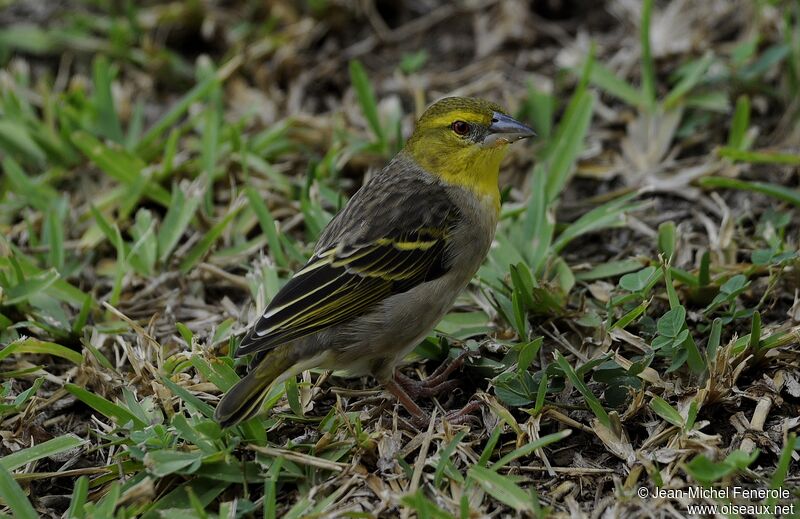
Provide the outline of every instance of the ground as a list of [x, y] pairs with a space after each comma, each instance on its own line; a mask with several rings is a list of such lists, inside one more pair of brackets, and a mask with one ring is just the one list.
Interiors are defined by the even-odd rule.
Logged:
[[[0, 509], [19, 517], [348, 517], [684, 516], [695, 503], [720, 507], [693, 513], [730, 515], [723, 505], [763, 505], [771, 516], [800, 514], [800, 465], [796, 433], [800, 419], [800, 232], [800, 11], [796, 3], [775, 1], [492, 0], [440, 4], [427, 0], [226, 1], [156, 3], [0, 0], [0, 374], [1, 378]], [[457, 391], [419, 403], [432, 414], [429, 426], [418, 428], [374, 380], [312, 370], [275, 388], [261, 417], [224, 431], [211, 418], [219, 396], [245, 372], [247, 360], [230, 357], [248, 324], [309, 255], [320, 230], [350, 195], [400, 148], [426, 104], [446, 95], [480, 96], [501, 104], [539, 133], [535, 141], [515, 145], [502, 167], [503, 213], [489, 258], [451, 313], [406, 361], [401, 372], [418, 379], [469, 349]], [[473, 419], [453, 425], [441, 416], [472, 401], [481, 404]]]

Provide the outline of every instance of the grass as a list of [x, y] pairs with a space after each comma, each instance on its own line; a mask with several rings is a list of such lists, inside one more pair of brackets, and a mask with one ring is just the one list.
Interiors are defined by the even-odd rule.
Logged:
[[[246, 2], [113, 7], [89, 2], [49, 25], [8, 12], [0, 34], [0, 365], [3, 448], [0, 452], [0, 515], [22, 517], [479, 517], [492, 513], [535, 516], [581, 513], [660, 514], [685, 502], [636, 499], [637, 488], [705, 486], [787, 489], [789, 498], [767, 500], [770, 505], [798, 502], [798, 307], [798, 105], [799, 14], [757, 2], [742, 7], [752, 14], [723, 36], [714, 32], [722, 16], [697, 7], [670, 23], [661, 5], [645, 0], [639, 13], [609, 3], [543, 23], [564, 37], [531, 45], [500, 22], [481, 37], [502, 43], [485, 53], [469, 47], [478, 68], [458, 62], [463, 52], [440, 43], [461, 40], [460, 17], [479, 28], [496, 7], [465, 8], [449, 23], [429, 24], [401, 1], [391, 25], [367, 24], [357, 13], [316, 1], [292, 14]], [[404, 372], [420, 376], [466, 349], [475, 352], [463, 370], [459, 391], [425, 405], [435, 417], [475, 399], [483, 404], [478, 420], [459, 427], [434, 419], [420, 431], [369, 378], [352, 380], [319, 371], [305, 372], [269, 394], [263, 415], [224, 431], [211, 418], [220, 394], [238, 381], [248, 360], [232, 357], [246, 327], [308, 256], [323, 227], [361, 183], [396, 153], [425, 103], [456, 90], [505, 102], [541, 135], [532, 146], [516, 146], [504, 166], [504, 204], [494, 246], [471, 286], [450, 313], [410, 356]], [[585, 24], [594, 43], [580, 52], [577, 67], [542, 62], [532, 47], [553, 57], [580, 39], [572, 21]], [[665, 49], [664, 31], [679, 26], [701, 30], [700, 49]], [[297, 36], [302, 24], [317, 27], [323, 46]], [[632, 32], [607, 19], [612, 11], [640, 29]], [[187, 35], [207, 46], [200, 55], [180, 39]], [[632, 61], [621, 49], [641, 49]], [[524, 63], [508, 71], [497, 63]]]

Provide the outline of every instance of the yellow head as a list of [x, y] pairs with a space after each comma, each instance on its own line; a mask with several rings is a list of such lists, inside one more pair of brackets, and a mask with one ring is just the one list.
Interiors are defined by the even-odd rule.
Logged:
[[405, 151], [423, 168], [448, 183], [465, 187], [472, 190], [477, 196], [490, 197], [499, 208], [499, 194], [498, 179], [500, 163], [505, 154], [508, 144], [535, 134], [530, 128], [507, 115], [501, 107], [493, 103], [477, 98], [452, 97], [439, 100], [427, 109], [418, 122], [412, 135], [406, 144]]

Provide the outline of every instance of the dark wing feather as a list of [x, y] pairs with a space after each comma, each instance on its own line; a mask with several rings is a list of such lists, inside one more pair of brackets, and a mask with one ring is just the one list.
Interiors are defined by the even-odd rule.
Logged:
[[446, 255], [451, 229], [457, 219], [458, 211], [442, 186], [425, 175], [411, 174], [387, 183], [385, 171], [361, 189], [323, 232], [313, 257], [278, 293], [242, 342], [238, 350], [239, 355], [266, 350], [345, 322], [367, 312], [385, 298], [441, 276], [448, 270]]

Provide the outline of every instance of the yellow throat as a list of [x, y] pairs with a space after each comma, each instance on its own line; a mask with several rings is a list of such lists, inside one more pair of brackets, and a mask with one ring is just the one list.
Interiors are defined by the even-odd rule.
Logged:
[[506, 153], [508, 147], [502, 146], [489, 149], [478, 149], [466, 148], [454, 150], [448, 149], [443, 150], [441, 143], [421, 143], [405, 149], [417, 163], [427, 171], [439, 177], [448, 184], [460, 186], [468, 189], [481, 198], [489, 198], [499, 211], [500, 205], [499, 176], [500, 164]]
[[498, 211], [500, 206], [500, 194], [498, 182], [500, 164], [510, 143], [535, 135], [530, 128], [508, 116], [500, 106], [481, 99], [473, 98], [452, 97], [443, 99], [430, 106], [420, 118], [412, 135], [406, 144], [404, 152], [422, 168], [449, 184], [464, 187], [483, 200], [488, 200]]

